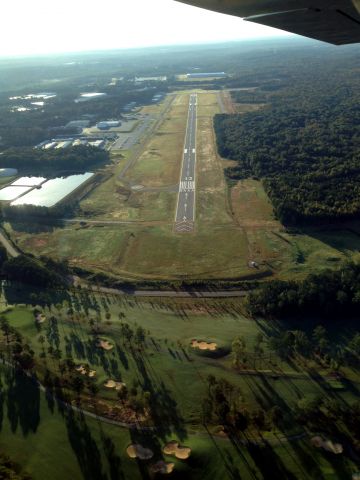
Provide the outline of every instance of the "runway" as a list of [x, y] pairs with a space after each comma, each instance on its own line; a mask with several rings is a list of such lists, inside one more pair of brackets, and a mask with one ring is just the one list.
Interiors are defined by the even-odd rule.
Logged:
[[191, 94], [190, 96], [186, 131], [181, 172], [179, 185], [178, 198], [175, 220], [175, 232], [190, 232], [194, 229], [195, 215], [196, 174], [196, 140], [197, 118], [197, 94]]

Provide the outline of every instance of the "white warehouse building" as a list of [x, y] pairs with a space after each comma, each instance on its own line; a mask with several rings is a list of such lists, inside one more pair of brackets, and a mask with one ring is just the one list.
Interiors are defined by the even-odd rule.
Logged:
[[9, 177], [17, 175], [18, 171], [17, 169], [11, 168], [0, 168], [0, 177]]

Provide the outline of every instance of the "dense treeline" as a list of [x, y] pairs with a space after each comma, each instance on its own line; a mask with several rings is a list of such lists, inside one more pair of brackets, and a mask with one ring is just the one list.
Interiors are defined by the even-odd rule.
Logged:
[[303, 282], [283, 281], [274, 281], [261, 285], [257, 290], [250, 293], [247, 307], [250, 314], [268, 317], [286, 318], [293, 317], [330, 317], [335, 316], [343, 318], [358, 315], [360, 302], [360, 264], [349, 263], [337, 271], [328, 271], [315, 275], [309, 275]]
[[21, 282], [43, 287], [52, 287], [64, 285], [65, 281], [64, 276], [68, 273], [66, 262], [62, 265], [49, 259], [45, 258], [37, 259], [22, 255], [12, 258], [7, 258], [3, 252], [1, 267], [1, 272], [8, 280]]
[[266, 101], [268, 105], [259, 111], [242, 115], [219, 115], [215, 117], [215, 127], [219, 151], [222, 156], [238, 161], [237, 166], [226, 169], [227, 178], [235, 180], [252, 176], [262, 178], [279, 220], [286, 223], [326, 221], [360, 216], [360, 89], [357, 72], [349, 60], [347, 65], [340, 65], [337, 70], [334, 63], [315, 63], [296, 69], [289, 66], [290, 74], [285, 86], [274, 81], [273, 92], [268, 87], [249, 92], [237, 91], [233, 93], [235, 100], [246, 103], [262, 103]]
[[11, 281], [21, 282], [40, 287], [52, 287], [63, 286], [68, 283], [71, 272], [67, 261], [58, 262], [44, 256], [37, 258], [31, 256], [27, 256], [22, 254], [16, 257], [9, 257], [7, 251], [3, 245], [0, 245], [0, 274], [4, 277]]
[[48, 150], [44, 150], [25, 147], [10, 148], [3, 152], [0, 158], [0, 167], [8, 167], [26, 170], [26, 171], [39, 174], [43, 172], [56, 171], [69, 171], [84, 172], [91, 167], [97, 164], [103, 164], [107, 162], [109, 158], [109, 152], [97, 148], [79, 145], [79, 146], [64, 149]]

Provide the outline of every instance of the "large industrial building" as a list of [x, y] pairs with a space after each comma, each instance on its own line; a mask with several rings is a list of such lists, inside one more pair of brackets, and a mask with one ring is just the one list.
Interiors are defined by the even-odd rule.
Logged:
[[112, 128], [119, 127], [121, 124], [121, 122], [117, 120], [108, 120], [106, 121], [101, 121], [96, 124], [96, 128], [100, 129], [101, 130], [106, 130], [110, 128]]
[[187, 78], [210, 78], [208, 77], [215, 78], [213, 77], [221, 78], [225, 77], [228, 75], [224, 72], [206, 72], [200, 73], [188, 73], [186, 74]]
[[11, 177], [17, 175], [18, 171], [17, 169], [11, 168], [0, 168], [0, 177]]

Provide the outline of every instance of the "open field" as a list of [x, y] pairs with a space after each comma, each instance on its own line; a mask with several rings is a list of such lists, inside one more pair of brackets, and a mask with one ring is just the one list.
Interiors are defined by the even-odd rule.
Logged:
[[17, 177], [15, 176], [11, 176], [13, 177], [0, 177], [0, 187], [2, 187], [13, 182]]
[[262, 186], [261, 182], [253, 179], [246, 179], [238, 182], [231, 190], [231, 207], [234, 218], [246, 233], [250, 255], [256, 262], [266, 262], [276, 276], [284, 279], [297, 277], [301, 278], [310, 273], [315, 273], [327, 268], [334, 268], [347, 259], [357, 257], [360, 249], [359, 227], [357, 222], [350, 222], [348, 226], [345, 225], [331, 228], [325, 227], [311, 228], [295, 233], [288, 233], [284, 227], [273, 216], [271, 204]]
[[240, 114], [250, 112], [254, 112], [259, 110], [265, 107], [267, 105], [265, 104], [260, 104], [262, 103], [256, 104], [236, 103], [234, 105], [234, 113]]
[[[219, 433], [213, 425], [206, 430], [201, 424], [201, 401], [207, 393], [207, 375], [226, 379], [240, 389], [242, 405], [251, 411], [258, 406], [266, 409], [279, 402], [287, 415], [304, 395], [326, 395], [351, 404], [356, 398], [360, 387], [358, 378], [347, 383], [347, 387], [333, 393], [327, 382], [326, 372], [319, 369], [316, 378], [300, 365], [296, 366], [280, 360], [274, 353], [270, 364], [268, 359], [267, 338], [277, 326], [260, 321], [256, 322], [243, 316], [241, 304], [237, 301], [164, 300], [148, 301], [127, 297], [123, 298], [93, 294], [64, 292], [55, 307], [39, 307], [45, 320], [37, 326], [32, 308], [24, 305], [14, 306], [3, 313], [11, 325], [20, 332], [34, 351], [38, 375], [42, 379], [46, 368], [54, 375], [62, 376], [60, 365], [65, 357], [71, 357], [76, 365], [86, 365], [97, 373], [92, 381], [99, 389], [96, 402], [101, 415], [106, 411], [115, 413], [114, 406], [118, 405], [117, 392], [103, 386], [108, 379], [123, 382], [130, 387], [137, 384], [137, 390], [149, 392], [156, 429], [145, 431], [140, 427], [131, 430], [83, 416], [64, 408], [50, 393], [46, 398], [28, 378], [16, 374], [4, 365], [0, 367], [2, 399], [0, 403], [1, 423], [0, 449], [22, 465], [36, 480], [46, 478], [102, 479], [143, 478], [151, 462], [136, 462], [126, 455], [125, 450], [130, 443], [137, 442], [154, 450], [156, 460], [162, 459], [176, 463], [173, 478], [208, 479], [220, 480], [238, 478], [247, 479], [269, 479], [268, 471], [277, 472], [278, 478], [290, 471], [297, 479], [347, 479], [355, 467], [347, 455], [331, 457], [312, 447], [306, 434], [302, 439], [291, 438], [304, 432], [290, 423], [285, 432], [265, 431], [266, 445], [252, 429], [240, 440], [250, 439], [260, 442], [258, 447], [239, 444]], [[260, 332], [264, 337], [264, 355], [255, 362], [256, 374], [240, 375], [232, 366], [232, 356], [228, 354], [230, 345], [236, 334], [245, 337], [248, 351], [252, 353], [256, 337]], [[139, 349], [125, 341], [121, 328], [121, 322], [127, 322], [131, 328], [143, 327], [146, 333], [144, 349]], [[189, 460], [185, 461], [162, 455], [161, 449], [170, 440], [175, 439], [192, 450]], [[213, 342], [224, 349], [221, 357], [204, 355], [190, 347], [193, 338]], [[26, 289], [11, 291], [6, 287], [2, 300], [16, 297], [26, 303]], [[97, 336], [107, 339], [114, 348], [108, 351], [101, 350], [94, 341]], [[61, 353], [58, 359], [47, 351], [51, 345], [57, 345]], [[100, 327], [100, 333], [94, 334], [91, 318]], [[41, 335], [46, 339], [43, 343], [39, 341]], [[68, 313], [69, 306], [73, 308], [73, 313]], [[36, 298], [42, 298], [39, 290]]]

